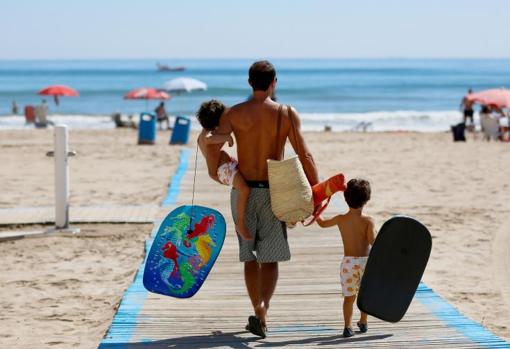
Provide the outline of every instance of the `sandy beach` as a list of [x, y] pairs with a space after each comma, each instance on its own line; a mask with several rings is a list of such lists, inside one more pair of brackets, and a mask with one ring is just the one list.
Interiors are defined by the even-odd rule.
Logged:
[[[470, 318], [481, 323], [499, 336], [510, 340], [510, 295], [509, 258], [508, 226], [510, 214], [508, 167], [510, 160], [510, 144], [468, 139], [467, 143], [453, 143], [449, 133], [335, 133], [307, 132], [305, 137], [315, 157], [321, 176], [327, 177], [341, 171], [349, 178], [361, 176], [372, 182], [373, 194], [365, 212], [374, 217], [378, 227], [394, 214], [406, 214], [415, 217], [427, 225], [433, 236], [433, 250], [423, 281]], [[0, 316], [0, 341], [2, 347], [31, 348], [96, 348], [108, 328], [123, 292], [130, 283], [143, 255], [143, 242], [151, 230], [151, 225], [81, 225], [82, 232], [76, 236], [58, 235], [0, 243], [2, 262], [0, 277], [0, 306], [4, 311]], [[137, 146], [135, 130], [72, 130], [70, 134], [70, 147], [79, 154], [70, 160], [71, 205], [117, 204], [121, 205], [158, 204], [165, 195], [169, 180], [177, 165], [180, 146], [168, 146], [169, 133], [160, 132], [156, 146]], [[53, 145], [52, 130], [1, 130], [0, 135], [0, 151], [2, 194], [0, 198], [0, 208], [50, 206], [53, 202], [53, 161], [44, 155]], [[227, 222], [231, 224], [230, 212], [224, 212]]]

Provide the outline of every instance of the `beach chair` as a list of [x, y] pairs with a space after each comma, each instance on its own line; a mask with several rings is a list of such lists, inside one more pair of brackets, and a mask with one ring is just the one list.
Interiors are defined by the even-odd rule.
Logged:
[[47, 127], [47, 123], [46, 116], [44, 109], [43, 110], [42, 106], [36, 106], [35, 109], [35, 119], [36, 117], [35, 124], [36, 128], [45, 128]]
[[122, 115], [119, 113], [113, 113], [111, 116], [112, 120], [117, 128], [121, 128], [125, 127], [136, 128], [136, 125], [131, 115], [129, 116], [127, 121], [125, 120], [123, 120]]
[[124, 127], [124, 125], [121, 118], [121, 114], [119, 113], [113, 113], [111, 116], [112, 120], [117, 128]]
[[35, 107], [35, 117], [36, 119], [35, 124], [36, 128], [45, 128], [49, 125], [53, 125], [55, 124], [51, 121], [47, 119], [47, 108], [42, 105], [38, 105], [40, 106]]
[[496, 140], [500, 139], [500, 128], [499, 119], [493, 117], [488, 114], [481, 114], [480, 117], [480, 121], [484, 139], [488, 141], [492, 139]]
[[25, 123], [28, 124], [35, 123], [35, 109], [33, 106], [29, 105], [28, 105], [24, 107]]

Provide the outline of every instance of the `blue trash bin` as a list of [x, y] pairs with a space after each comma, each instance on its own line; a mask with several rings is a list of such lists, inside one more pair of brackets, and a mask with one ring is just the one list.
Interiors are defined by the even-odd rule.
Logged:
[[138, 144], [155, 144], [157, 131], [157, 119], [154, 114], [146, 113], [141, 113], [140, 116], [139, 128], [138, 137]]
[[175, 120], [174, 126], [170, 140], [170, 144], [187, 144], [188, 142], [189, 134], [191, 125], [191, 121], [189, 118], [181, 116], [177, 116]]

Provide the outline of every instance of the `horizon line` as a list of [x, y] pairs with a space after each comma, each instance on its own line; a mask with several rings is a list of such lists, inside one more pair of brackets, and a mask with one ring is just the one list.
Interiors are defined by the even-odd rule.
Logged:
[[[252, 58], [254, 57], [169, 57], [165, 58], [159, 57], [148, 57], [144, 58], [140, 57], [90, 57], [86, 58], [70, 57], [66, 58], [62, 57], [50, 58], [29, 58], [25, 57], [21, 58], [4, 58], [0, 57], [0, 61], [82, 61], [86, 60], [93, 61], [123, 60], [138, 61], [155, 60], [153, 61], [176, 60], [245, 60], [262, 59], [262, 57]], [[401, 57], [397, 56], [377, 57], [366, 57], [360, 56], [362, 57], [264, 57], [265, 59], [272, 60], [354, 60], [510, 60], [510, 57], [453, 57], [443, 57], [439, 56], [435, 57]]]

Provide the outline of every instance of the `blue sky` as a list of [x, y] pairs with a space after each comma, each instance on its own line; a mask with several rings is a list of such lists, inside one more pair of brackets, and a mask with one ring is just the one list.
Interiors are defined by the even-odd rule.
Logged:
[[510, 58], [510, 0], [303, 0], [260, 0], [254, 1], [232, 0], [147, 0], [143, 1], [121, 0], [4, 0], [1, 7], [0, 34], [0, 59], [159, 58], [392, 58], [459, 58]]

